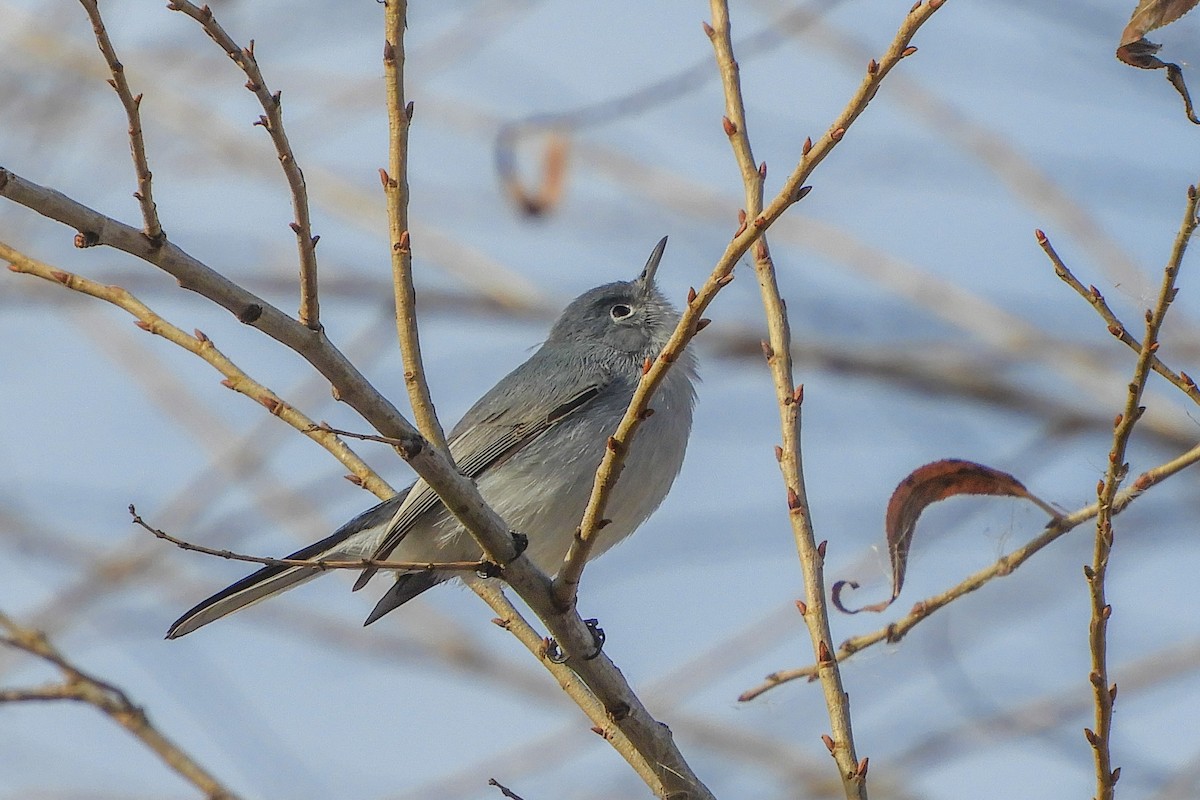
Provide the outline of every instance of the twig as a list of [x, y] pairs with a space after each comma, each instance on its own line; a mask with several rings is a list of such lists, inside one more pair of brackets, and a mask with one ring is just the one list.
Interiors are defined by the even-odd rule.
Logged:
[[1112, 800], [1121, 769], [1112, 767], [1111, 748], [1112, 713], [1117, 687], [1108, 680], [1107, 624], [1113, 609], [1106, 599], [1106, 576], [1114, 538], [1112, 523], [1114, 498], [1130, 467], [1124, 460], [1134, 427], [1144, 410], [1140, 403], [1151, 368], [1151, 360], [1158, 347], [1158, 337], [1169, 306], [1177, 293], [1175, 282], [1187, 244], [1197, 225], [1197, 189], [1189, 185], [1185, 215], [1165, 270], [1156, 306], [1145, 314], [1145, 333], [1134, 369], [1123, 411], [1116, 418], [1105, 477], [1097, 486], [1098, 512], [1092, 565], [1083, 569], [1089, 586], [1092, 610], [1089, 633], [1092, 668], [1089, 679], [1092, 686], [1095, 709], [1095, 728], [1084, 728], [1085, 737], [1093, 749], [1097, 784], [1097, 800]]
[[140, 105], [143, 95], [133, 95], [126, 78], [123, 65], [118, 58], [104, 24], [96, 0], [80, 0], [91, 21], [98, 46], [110, 69], [112, 77], [108, 82], [116, 92], [124, 108], [128, 122], [128, 132], [131, 154], [135, 169], [138, 188], [134, 195], [140, 204], [144, 225], [144, 233], [152, 245], [159, 246], [165, 239], [152, 193], [152, 174], [149, 168], [140, 117]]
[[285, 131], [281, 111], [280, 92], [271, 93], [256, 62], [253, 39], [247, 48], [240, 48], [217, 21], [208, 5], [198, 7], [187, 0], [170, 0], [167, 5], [169, 9], [183, 13], [197, 21], [209, 36], [247, 76], [246, 88], [257, 97], [265, 113], [255, 124], [260, 125], [267, 131], [273, 143], [290, 189], [295, 221], [290, 225], [297, 238], [300, 275], [300, 295], [299, 321], [312, 331], [320, 331], [317, 273], [316, 246], [320, 237], [313, 235], [307, 190], [303, 173], [296, 160]]
[[[1098, 502], [1055, 520], [1039, 535], [1023, 546], [1003, 556], [991, 565], [973, 574], [954, 586], [938, 594], [916, 603], [908, 615], [873, 632], [847, 639], [832, 656], [840, 663], [856, 653], [883, 642], [894, 643], [899, 641], [912, 629], [935, 612], [961, 597], [980, 588], [995, 578], [1008, 576], [1036, 553], [1071, 530], [1098, 516], [1099, 506]], [[1143, 473], [1127, 488], [1117, 494], [1112, 503], [1112, 515], [1119, 514], [1148, 489], [1200, 461], [1200, 444], [1179, 456]], [[804, 667], [778, 671], [769, 675], [763, 683], [739, 695], [739, 701], [749, 701], [784, 683], [803, 678], [812, 679], [818, 672], [817, 664]]]
[[275, 558], [242, 554], [226, 549], [216, 549], [188, 542], [149, 525], [137, 514], [135, 506], [131, 504], [128, 509], [134, 523], [158, 538], [175, 545], [183, 550], [200, 553], [226, 559], [272, 566], [295, 567], [310, 567], [320, 571], [344, 569], [363, 569], [368, 568], [407, 571], [478, 571], [492, 569], [494, 565], [481, 561], [431, 562], [402, 562], [364, 558], [353, 560]]
[[[1141, 352], [1143, 348], [1141, 343], [1129, 333], [1126, 327], [1109, 307], [1104, 297], [1094, 285], [1085, 287], [1064, 263], [1043, 231], [1036, 230], [1035, 235], [1039, 244], [1053, 264], [1056, 274], [1082, 297], [1089, 302], [1107, 324], [1109, 333], [1136, 352]], [[1182, 391], [1195, 403], [1200, 404], [1200, 390], [1187, 373], [1176, 373], [1160, 360], [1154, 349], [1149, 354], [1149, 367]]]
[[11, 271], [33, 275], [68, 288], [106, 301], [127, 311], [137, 319], [138, 327], [162, 337], [200, 357], [226, 376], [223, 385], [252, 399], [264, 406], [267, 410], [329, 451], [370, 491], [387, 496], [395, 492], [334, 433], [323, 429], [293, 406], [284, 401], [269, 389], [251, 378], [218, 350], [209, 338], [199, 330], [190, 335], [166, 321], [135, 297], [120, 287], [102, 284], [33, 259], [0, 242], [0, 260], [9, 261]]
[[390, 437], [373, 434], [365, 434], [331, 427], [327, 422], [323, 421], [314, 426], [319, 430], [334, 434], [340, 437], [347, 438], [351, 438], [359, 440], [386, 444], [395, 448], [404, 446], [404, 441], [394, 437]]
[[[995, 178], [1018, 198], [1039, 218], [1053, 220], [1056, 228], [1063, 230], [1101, 267], [1112, 282], [1131, 284], [1140, 278], [1140, 265], [1100, 221], [1020, 147], [1019, 138], [1009, 136], [964, 113], [962, 106], [935, 91], [934, 75], [925, 83], [918, 77], [905, 73], [889, 85], [889, 96], [894, 106], [910, 117], [924, 124], [925, 128], [979, 161]], [[874, 54], [866, 39], [853, 36], [848, 26], [835, 25], [827, 15], [792, 18], [786, 13], [776, 22], [776, 29], [805, 49], [828, 52], [842, 64], [855, 69]], [[772, 9], [787, 4], [758, 2], [752, 4]]]
[[408, 217], [409, 191], [407, 166], [409, 131], [413, 110], [412, 104], [405, 102], [404, 72], [405, 60], [404, 37], [406, 29], [407, 0], [389, 0], [385, 4], [385, 39], [383, 56], [389, 129], [389, 167], [379, 171], [386, 199], [397, 327], [404, 367], [404, 377], [417, 429], [449, 458], [450, 454], [431, 396], [421, 353], [417, 321], [415, 288], [413, 282], [411, 240]]
[[732, 280], [733, 269], [749, 249], [784, 212], [809, 192], [803, 183], [838, 143], [874, 96], [883, 78], [901, 59], [916, 51], [907, 45], [919, 28], [944, 4], [944, 0], [931, 0], [913, 7], [875, 71], [868, 75], [827, 132], [805, 152], [777, 195], [758, 216], [741, 223], [707, 280], [689, 301], [674, 332], [658, 357], [644, 374], [624, 416], [610, 439], [610, 445], [597, 471], [588, 505], [572, 546], [554, 583], [554, 594], [559, 608], [573, 605], [580, 576], [591, 549], [591, 542], [600, 525], [608, 498], [622, 470], [631, 440], [646, 415], [650, 400], [678, 355], [703, 326], [702, 315], [719, 291]]
[[[837, 660], [831, 657], [832, 634], [825, 597], [824, 573], [825, 543], [817, 544], [805, 488], [801, 450], [801, 408], [804, 387], [794, 383], [790, 328], [786, 308], [777, 283], [774, 265], [765, 237], [755, 245], [754, 264], [760, 286], [769, 339], [762, 344], [772, 375], [780, 417], [782, 443], [776, 452], [786, 490], [787, 506], [805, 585], [805, 601], [799, 605], [811, 639], [831, 726], [831, 734], [824, 742], [837, 764], [843, 789], [848, 800], [866, 800], [867, 758], [859, 759], [854, 742], [848, 695], [844, 688]], [[726, 112], [723, 124], [743, 180], [747, 218], [757, 218], [762, 210], [766, 165], [755, 162], [749, 138], [738, 65], [733, 50], [731, 25], [727, 0], [711, 0], [712, 25], [705, 27], [713, 46], [722, 80]], [[880, 65], [872, 59], [867, 69], [867, 80], [880, 71]], [[893, 47], [896, 61], [911, 52], [906, 43], [902, 48]], [[833, 140], [840, 140], [845, 131], [844, 126]]]
[[0, 611], [0, 625], [7, 633], [0, 636], [0, 642], [33, 655], [57, 667], [64, 674], [62, 683], [26, 690], [0, 690], [0, 703], [21, 701], [68, 700], [84, 702], [100, 710], [138, 739], [168, 766], [212, 800], [237, 800], [237, 796], [209, 773], [153, 725], [142, 708], [137, 705], [119, 688], [87, 673], [72, 664], [48, 642], [41, 632], [21, 626]]
[[471, 581], [469, 585], [476, 594], [488, 604], [497, 615], [493, 622], [513, 635], [530, 651], [555, 678], [563, 690], [584, 712], [594, 724], [593, 731], [607, 741], [628, 763], [657, 796], [665, 796], [662, 780], [643, 754], [614, 721], [610, 713], [589, 688], [571, 668], [548, 657], [546, 640], [528, 623], [495, 582], [483, 581]]
[[[816, 544], [804, 482], [801, 449], [801, 407], [803, 387], [794, 384], [790, 327], [785, 305], [781, 297], [766, 237], [755, 245], [754, 263], [761, 292], [770, 341], [762, 343], [774, 383], [781, 427], [781, 447], [776, 451], [785, 486], [790, 520], [804, 578], [805, 590], [804, 618], [818, 665], [833, 736], [825, 742], [836, 762], [846, 798], [866, 800], [865, 769], [859, 770], [848, 701], [836, 660], [828, 658], [832, 638], [825, 595], [823, 568], [824, 547]], [[726, 111], [723, 124], [743, 180], [747, 216], [756, 218], [762, 206], [767, 164], [757, 165], [752, 153], [740, 81], [740, 71], [732, 47], [732, 30], [727, 0], [711, 0], [712, 26], [706, 29], [713, 46], [722, 80]]]
[[520, 796], [514, 793], [495, 779], [490, 778], [487, 785], [496, 787], [500, 790], [504, 798], [511, 800], [524, 800]]

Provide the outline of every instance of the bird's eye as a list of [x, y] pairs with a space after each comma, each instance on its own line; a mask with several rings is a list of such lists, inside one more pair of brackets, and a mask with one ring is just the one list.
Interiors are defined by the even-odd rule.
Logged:
[[610, 316], [615, 320], [622, 320], [632, 315], [632, 309], [629, 305], [623, 304], [616, 304], [610, 308]]

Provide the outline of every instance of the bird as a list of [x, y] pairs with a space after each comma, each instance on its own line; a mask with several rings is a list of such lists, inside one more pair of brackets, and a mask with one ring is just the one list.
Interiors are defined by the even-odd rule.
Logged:
[[[581, 294], [564, 309], [539, 349], [480, 398], [449, 433], [447, 445], [461, 473], [475, 481], [483, 498], [528, 543], [524, 554], [545, 573], [554, 574], [561, 567], [588, 503], [596, 470], [642, 376], [647, 359], [657, 359], [681, 317], [659, 289], [654, 278], [666, 246], [666, 236], [654, 248], [642, 272], [633, 280], [607, 283]], [[606, 513], [609, 519], [598, 531], [589, 557], [597, 557], [634, 532], [663, 502], [682, 466], [692, 426], [698, 376], [695, 356], [686, 348], [669, 370], [652, 401], [653, 410], [630, 445], [623, 474], [611, 493]], [[422, 479], [355, 517], [327, 537], [291, 554], [288, 559], [323, 560], [384, 559], [425, 563], [478, 560], [483, 556], [478, 544]], [[198, 603], [171, 625], [165, 638], [176, 638], [323, 574], [319, 567], [273, 565], [262, 568]], [[427, 590], [451, 578], [484, 579], [469, 573], [434, 570], [399, 571], [363, 624], [368, 625]], [[362, 589], [378, 570], [363, 570], [353, 589]]]

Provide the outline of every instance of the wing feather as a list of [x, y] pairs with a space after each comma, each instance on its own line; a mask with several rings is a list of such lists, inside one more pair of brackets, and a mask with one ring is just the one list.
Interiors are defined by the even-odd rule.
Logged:
[[[602, 392], [604, 384], [588, 384], [565, 398], [542, 398], [553, 403], [548, 411], [529, 420], [513, 423], [504, 418], [514, 416], [503, 411], [474, 425], [470, 425], [471, 412], [456, 427], [457, 437], [452, 437], [449, 447], [457, 462], [460, 472], [469, 478], [475, 479], [586, 407]], [[412, 488], [405, 503], [398, 509], [372, 559], [385, 560], [403, 540], [419, 517], [442, 504], [435, 492], [422, 480], [418, 480]], [[378, 570], [368, 568], [361, 573], [354, 586], [355, 592], [366, 585]]]

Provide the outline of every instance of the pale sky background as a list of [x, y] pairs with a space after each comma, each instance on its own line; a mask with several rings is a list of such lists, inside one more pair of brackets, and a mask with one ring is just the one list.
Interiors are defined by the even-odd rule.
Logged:
[[[328, 576], [176, 642], [161, 637], [180, 612], [248, 571], [242, 565], [179, 551], [134, 530], [125, 509], [132, 502], [154, 524], [196, 542], [276, 556], [316, 539], [373, 502], [326, 453], [220, 383], [208, 364], [135, 328], [124, 311], [6, 271], [0, 287], [0, 611], [45, 629], [70, 659], [127, 690], [165, 732], [244, 798], [498, 798], [491, 776], [527, 799], [647, 797], [644, 787], [473, 593], [443, 586], [365, 630], [359, 626], [377, 597], [349, 592], [349, 576]], [[829, 540], [828, 578], [863, 581], [854, 601], [887, 596], [882, 517], [891, 490], [912, 468], [942, 457], [970, 458], [1010, 472], [1067, 511], [1092, 503], [1134, 357], [1054, 274], [1032, 235], [1041, 226], [1082, 281], [1097, 285], [1131, 329], [1139, 330], [1182, 216], [1186, 187], [1200, 178], [1199, 133], [1161, 73], [1130, 69], [1112, 56], [1132, 3], [950, 1], [915, 38], [919, 53], [901, 64], [771, 237], [805, 384], [804, 461], [817, 536]], [[735, 228], [742, 187], [720, 121], [724, 108], [701, 4], [492, 2], [414, 3], [409, 26], [412, 222], [424, 345], [434, 398], [446, 426], [535, 348], [566, 301], [596, 284], [635, 276], [658, 237], [671, 236], [659, 281], [677, 302], [706, 276]], [[698, 341], [703, 380], [688, 460], [671, 496], [638, 534], [585, 572], [580, 610], [606, 628], [608, 652], [719, 798], [834, 797], [834, 766], [819, 739], [829, 726], [818, 685], [791, 683], [743, 705], [735, 699], [770, 671], [809, 663], [810, 643], [792, 603], [803, 592], [774, 456], [779, 420], [757, 342], [764, 334], [757, 284], [746, 265], [709, 310], [714, 322]], [[1016, 571], [927, 620], [899, 644], [872, 648], [843, 667], [874, 798], [1051, 798], [1092, 796], [1086, 584], [1093, 530], [1084, 525]], [[301, 3], [213, 2], [221, 24], [242, 44], [252, 39], [311, 190], [327, 332], [388, 396], [403, 402], [377, 169], [386, 163], [381, 6], [370, 0]], [[142, 108], [159, 212], [171, 240], [290, 313], [298, 303], [290, 200], [243, 76], [192, 21], [155, 3], [108, 0], [105, 17]], [[1119, 519], [1109, 584], [1111, 664], [1120, 690], [1113, 745], [1123, 798], [1200, 796], [1200, 644], [1196, 475], [1188, 472], [1152, 491]], [[0, 0], [0, 166], [138, 225], [124, 119], [81, 6], [67, 1]], [[753, 144], [775, 192], [807, 137], [822, 133], [902, 20], [909, 2], [810, 2], [816, 24], [798, 32], [779, 22], [795, 5], [759, 0], [732, 8]], [[0, 798], [188, 798], [195, 792], [98, 712], [74, 705], [0, 706]], [[364, 430], [303, 362], [149, 267], [113, 251], [73, 249], [73, 232], [0, 201], [0, 239], [42, 260], [130, 289], [176, 325], [204, 330], [243, 369], [318, 420]], [[877, 628], [1037, 534], [1045, 517], [1030, 505], [1002, 499], [952, 500], [922, 517], [904, 594], [887, 614], [833, 617], [836, 641]], [[622, 102], [572, 132], [565, 199], [547, 219], [527, 220], [509, 204], [494, 172], [494, 137], [502, 124], [611, 102], [696, 67], [693, 79], [639, 109]], [[1145, 423], [1129, 454], [1136, 475], [1200, 441], [1196, 412], [1176, 390], [1152, 377]], [[1185, 263], [1160, 354], [1172, 366], [1200, 376], [1195, 252]], [[1198, 92], [1198, 17], [1152, 34]], [[914, 363], [1009, 390], [1016, 402], [980, 401], [910, 373]], [[0, 650], [0, 687], [35, 685], [54, 676], [33, 660]], [[397, 487], [412, 474], [386, 447], [355, 447]], [[96, 571], [136, 556], [151, 560], [119, 584]], [[520, 152], [529, 175], [539, 164], [536, 139]]]

